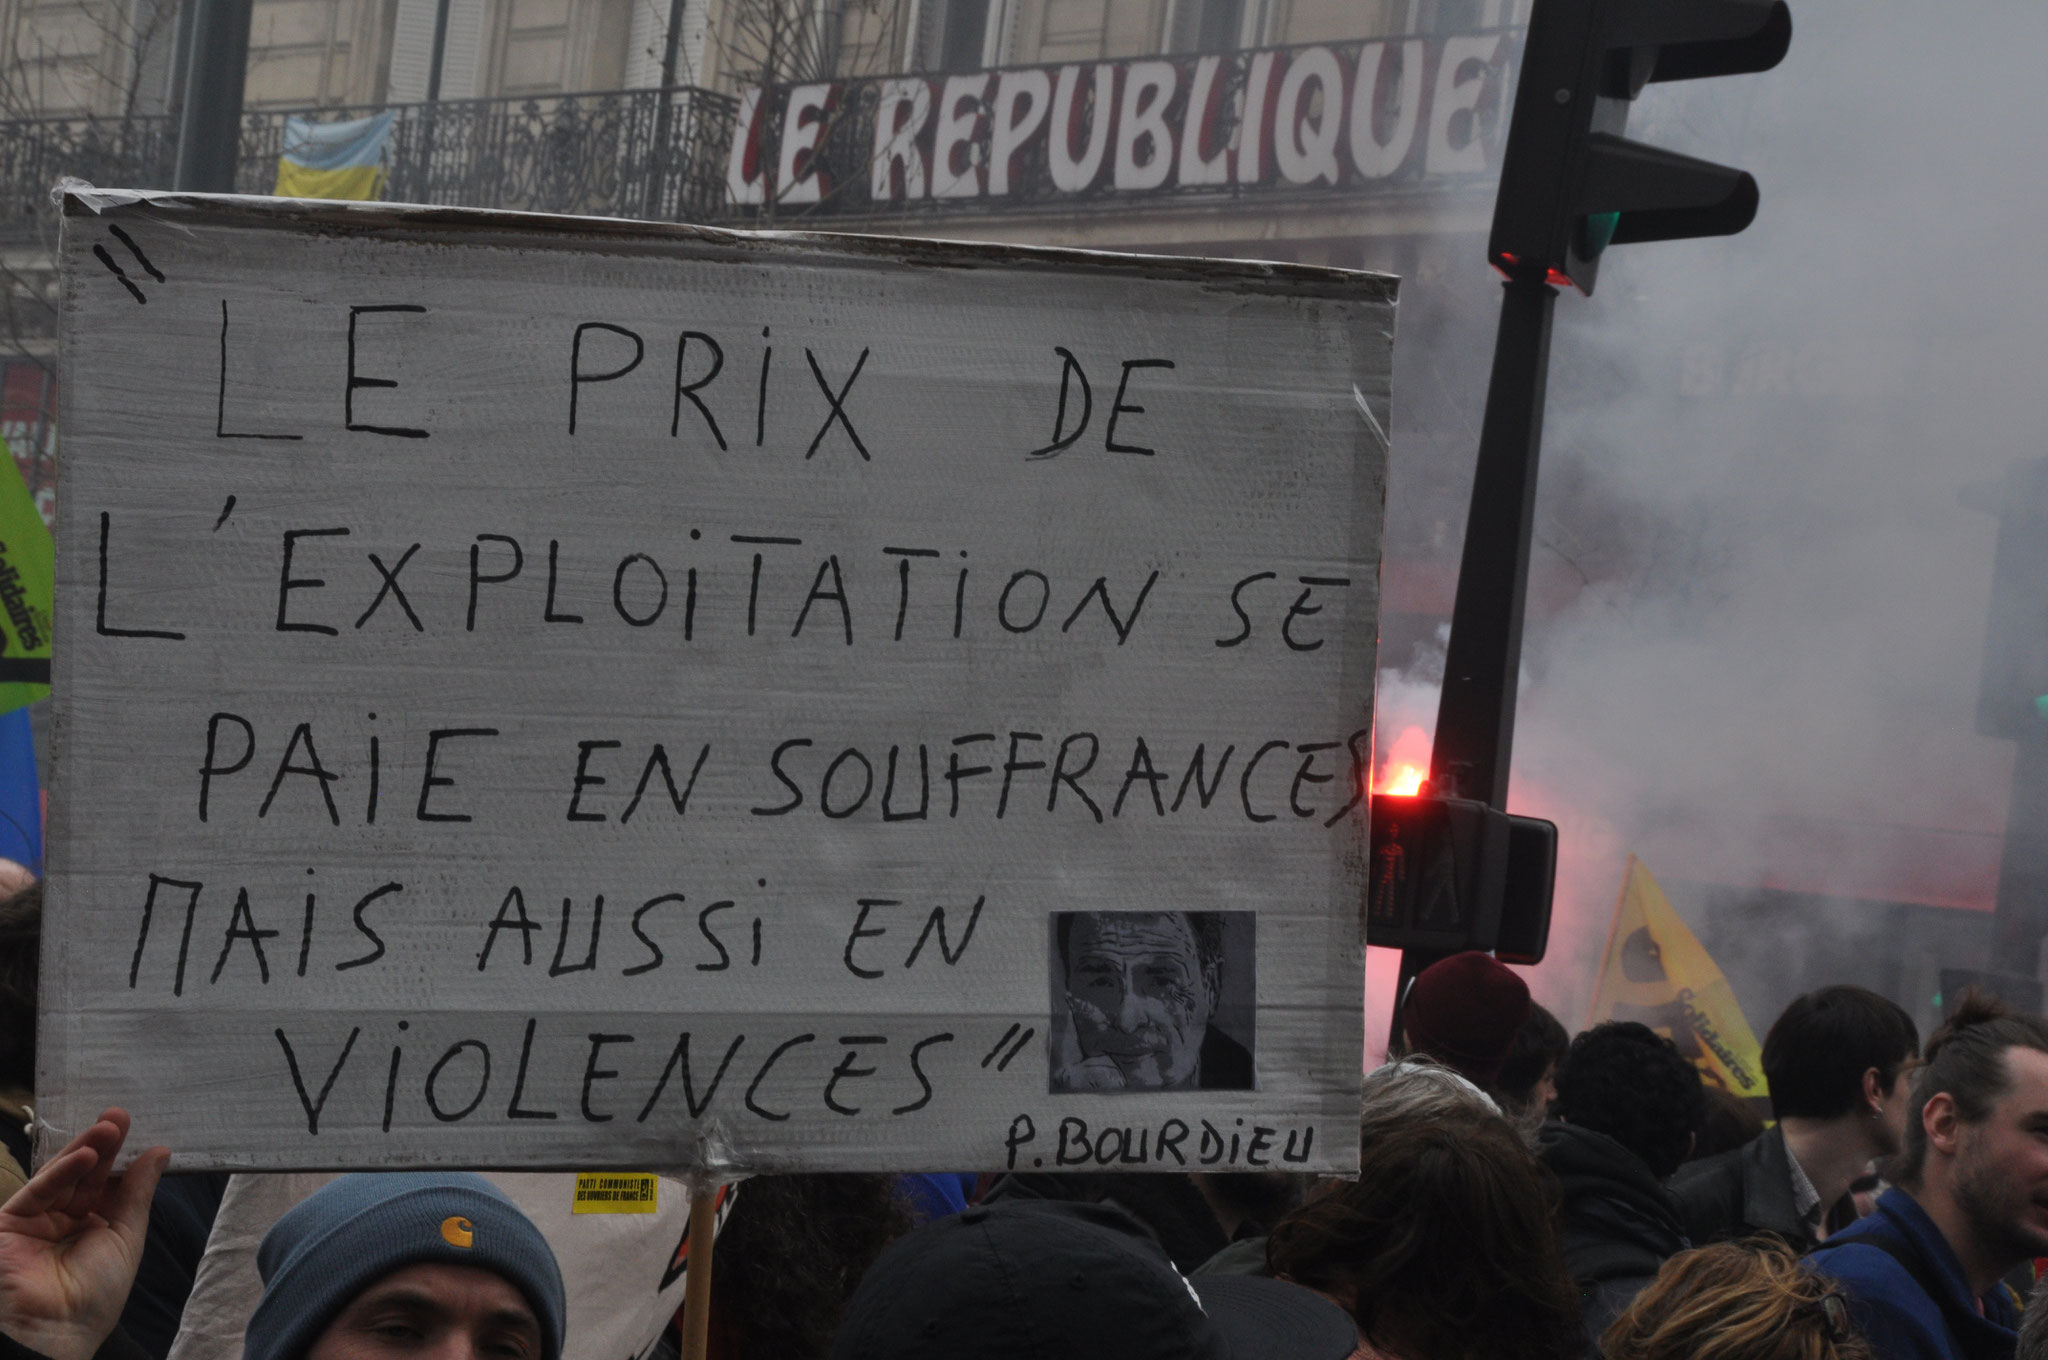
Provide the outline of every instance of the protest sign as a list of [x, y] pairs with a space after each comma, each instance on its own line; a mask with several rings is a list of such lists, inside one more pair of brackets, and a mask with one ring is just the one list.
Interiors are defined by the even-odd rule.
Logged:
[[57, 1135], [117, 1101], [185, 1167], [315, 1168], [399, 1164], [638, 1169], [1332, 1169], [1354, 1164], [1363, 960], [1358, 915], [1395, 284], [1343, 271], [391, 207], [72, 191], [62, 237], [67, 493], [61, 506], [51, 909], [38, 1107]]

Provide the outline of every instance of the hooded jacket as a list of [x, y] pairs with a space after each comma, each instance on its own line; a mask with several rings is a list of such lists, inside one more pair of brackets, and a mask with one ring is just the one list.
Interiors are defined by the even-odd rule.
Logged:
[[1688, 1247], [1673, 1200], [1645, 1162], [1617, 1141], [1596, 1131], [1553, 1120], [1542, 1126], [1538, 1136], [1538, 1155], [1558, 1178], [1562, 1191], [1560, 1225], [1566, 1270], [1580, 1290], [1582, 1317], [1589, 1343], [1595, 1347], [1606, 1328], [1653, 1278], [1668, 1257]]

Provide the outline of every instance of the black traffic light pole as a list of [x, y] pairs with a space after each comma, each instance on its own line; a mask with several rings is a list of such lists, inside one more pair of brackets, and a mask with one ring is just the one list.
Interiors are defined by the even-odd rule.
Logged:
[[182, 191], [233, 193], [239, 161], [240, 131], [253, 0], [194, 0], [190, 49], [183, 77], [179, 138], [173, 188]]
[[1524, 276], [1506, 282], [1477, 460], [1432, 751], [1431, 790], [1434, 795], [1466, 798], [1506, 810], [1551, 333], [1557, 290], [1543, 279]]
[[[1462, 868], [1451, 930], [1427, 929], [1439, 914], [1432, 904], [1419, 913], [1376, 877], [1367, 899], [1368, 928], [1403, 949], [1399, 998], [1415, 973], [1454, 948], [1479, 948], [1527, 961], [1540, 960], [1547, 940], [1556, 828], [1506, 814], [1540, 446], [1556, 285], [1569, 283], [1590, 296], [1607, 246], [1740, 232], [1751, 222], [1759, 202], [1754, 179], [1742, 172], [1623, 138], [1630, 104], [1647, 83], [1766, 71], [1784, 58], [1792, 33], [1786, 0], [1690, 0], [1683, 6], [1631, 0], [1535, 0], [1530, 13], [1487, 256], [1507, 279], [1469, 511], [1426, 796], [1445, 814], [1438, 822], [1408, 810], [1374, 820], [1374, 865], [1446, 860]], [[1400, 844], [1405, 829], [1460, 824], [1465, 840], [1432, 847]], [[1401, 1034], [1398, 998], [1391, 1035]], [[1399, 889], [1398, 869], [1384, 877]]]
[[[1469, 799], [1506, 811], [1539, 460], [1556, 289], [1541, 276], [1506, 281], [1480, 440], [1432, 750], [1429, 795]], [[1390, 1036], [1397, 1040], [1402, 1032], [1398, 1001], [1415, 975], [1451, 951], [1403, 948]], [[1480, 861], [1504, 879], [1507, 847], [1504, 840]], [[1479, 895], [1500, 894], [1505, 884], [1482, 885]]]

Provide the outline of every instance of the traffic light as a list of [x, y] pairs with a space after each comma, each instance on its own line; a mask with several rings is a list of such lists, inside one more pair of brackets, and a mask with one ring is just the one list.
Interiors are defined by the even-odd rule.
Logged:
[[1374, 794], [1370, 801], [1370, 868], [1364, 912], [1368, 944], [1446, 954], [1471, 949], [1492, 950], [1506, 963], [1540, 963], [1547, 945], [1555, 867], [1556, 827], [1548, 821], [1506, 814], [1470, 799]]
[[2002, 482], [1970, 489], [1963, 498], [1966, 506], [1998, 514], [1999, 521], [1976, 726], [1980, 734], [2038, 744], [2048, 738], [2048, 459], [2025, 460], [2012, 467]]
[[1557, 848], [1557, 827], [1549, 821], [1509, 814], [1509, 846], [1500, 923], [1493, 950], [1503, 962], [1525, 965], [1541, 963], [1546, 952], [1552, 912]]
[[2012, 973], [1956, 968], [1941, 968], [1938, 973], [1938, 990], [1934, 998], [1938, 1014], [1944, 1019], [1952, 1018], [1964, 992], [1973, 988], [2009, 1005], [2027, 1015], [2040, 1015], [2043, 998], [2043, 986], [2037, 978]]
[[1622, 138], [1630, 104], [1646, 83], [1764, 71], [1778, 64], [1790, 46], [1791, 20], [1785, 0], [1535, 0], [1526, 37], [1489, 248], [1491, 262], [1510, 278], [1535, 278], [1593, 293], [1599, 257], [1608, 245], [1740, 233], [1758, 209], [1758, 188], [1748, 173]]

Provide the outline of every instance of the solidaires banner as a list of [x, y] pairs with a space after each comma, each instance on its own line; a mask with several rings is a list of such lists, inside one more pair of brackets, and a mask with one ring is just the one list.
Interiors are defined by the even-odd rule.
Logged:
[[118, 1102], [185, 1167], [323, 1168], [401, 1164], [608, 1169], [1337, 1169], [1354, 1164], [1363, 954], [1358, 927], [1395, 285], [1388, 278], [1289, 266], [1128, 258], [845, 237], [753, 236], [591, 219], [72, 191], [62, 236], [66, 428], [50, 897], [38, 1092], [47, 1141]]
[[1761, 1100], [1769, 1096], [1758, 1043], [1722, 971], [1674, 909], [1645, 865], [1630, 855], [1595, 992], [1588, 1025], [1617, 1020], [1641, 1022], [1672, 1039], [1709, 1082], [1745, 1099]]

